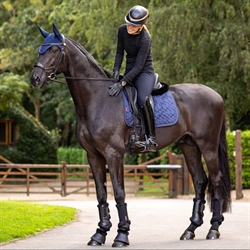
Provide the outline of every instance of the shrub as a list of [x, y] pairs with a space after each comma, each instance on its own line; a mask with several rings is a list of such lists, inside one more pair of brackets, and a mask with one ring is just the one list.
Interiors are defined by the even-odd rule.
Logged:
[[64, 161], [68, 164], [81, 164], [86, 165], [88, 164], [86, 151], [80, 148], [75, 148], [71, 147], [67, 148], [59, 147], [57, 151], [57, 158], [58, 164], [61, 164], [62, 161]]
[[[242, 131], [241, 134], [242, 156], [242, 187], [245, 188], [250, 188], [250, 132], [249, 130], [247, 131]], [[228, 130], [226, 135], [227, 135], [228, 150], [230, 169], [230, 174], [232, 186], [233, 190], [235, 187], [235, 164], [236, 166], [234, 153], [235, 151], [235, 139], [234, 132], [229, 132]]]
[[56, 157], [56, 152], [57, 148], [56, 143], [56, 135], [55, 137], [48, 131], [31, 115], [20, 106], [13, 104], [10, 109], [0, 112], [0, 118], [3, 119], [7, 119], [7, 118], [15, 120], [17, 122], [19, 130], [19, 137], [15, 146], [9, 146], [1, 145], [0, 149], [2, 157], [3, 156], [12, 162], [17, 163], [40, 164], [54, 164], [57, 162]]

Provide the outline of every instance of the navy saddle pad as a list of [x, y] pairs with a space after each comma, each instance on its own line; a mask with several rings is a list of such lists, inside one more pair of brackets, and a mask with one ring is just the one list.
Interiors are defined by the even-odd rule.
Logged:
[[[178, 120], [179, 115], [177, 106], [174, 98], [170, 90], [164, 93], [165, 94], [152, 96], [153, 98], [154, 106], [154, 110], [155, 126], [157, 127], [173, 126]], [[124, 102], [124, 115], [127, 126], [132, 127], [133, 127], [134, 116], [132, 112], [131, 111], [128, 101], [124, 93], [122, 91], [122, 94]]]

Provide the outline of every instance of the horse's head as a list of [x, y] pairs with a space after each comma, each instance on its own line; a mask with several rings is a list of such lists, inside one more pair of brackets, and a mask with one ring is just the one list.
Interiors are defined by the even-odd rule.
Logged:
[[42, 45], [38, 48], [39, 57], [38, 62], [33, 66], [35, 67], [30, 78], [30, 81], [33, 87], [41, 88], [50, 80], [55, 78], [56, 74], [61, 73], [62, 60], [64, 56], [65, 38], [53, 23], [53, 33], [49, 33], [38, 26], [39, 29], [42, 35], [45, 39]]

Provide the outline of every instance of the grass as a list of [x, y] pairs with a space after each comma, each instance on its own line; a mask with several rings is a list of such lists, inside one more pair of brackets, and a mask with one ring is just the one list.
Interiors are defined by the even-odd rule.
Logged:
[[0, 201], [0, 242], [8, 242], [14, 239], [20, 238], [24, 238], [30, 235], [33, 235], [39, 232], [58, 226], [65, 224], [75, 219], [76, 213], [76, 209], [67, 207], [47, 205], [34, 203], [30, 202], [8, 201]]
[[[168, 189], [169, 185], [168, 181], [164, 178], [161, 177], [161, 178], [154, 180], [159, 184], [157, 185], [156, 183], [152, 182], [150, 178], [148, 176], [144, 176], [143, 181], [143, 183], [141, 187], [144, 189], [142, 190], [138, 190], [137, 192], [137, 196], [157, 196], [165, 196], [169, 194], [169, 190]], [[162, 190], [163, 187], [165, 191]], [[162, 188], [158, 187], [161, 186]]]

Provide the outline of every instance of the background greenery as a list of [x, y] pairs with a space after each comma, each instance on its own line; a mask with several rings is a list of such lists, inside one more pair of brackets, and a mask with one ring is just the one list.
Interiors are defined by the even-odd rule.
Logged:
[[[73, 146], [78, 145], [74, 136], [75, 118], [74, 106], [66, 85], [54, 83], [50, 84], [42, 90], [32, 89], [29, 83], [29, 78], [38, 56], [37, 50], [43, 40], [36, 26], [39, 25], [51, 33], [54, 22], [63, 34], [74, 39], [86, 48], [104, 68], [111, 72], [113, 68], [117, 37], [118, 26], [124, 23], [124, 17], [129, 9], [136, 4], [144, 5], [150, 12], [148, 27], [153, 40], [152, 46], [155, 70], [159, 73], [160, 79], [170, 85], [185, 82], [195, 82], [207, 85], [219, 92], [225, 100], [228, 128], [234, 130], [237, 126], [237, 121], [249, 111], [250, 56], [249, 49], [250, 27], [250, 0], [244, 0], [233, 1], [229, 0], [140, 0], [136, 2], [132, 0], [27, 0], [22, 1], [12, 0], [0, 0], [0, 110], [7, 109], [10, 102], [17, 102], [38, 119], [48, 130], [57, 129], [60, 133], [60, 146]], [[250, 125], [239, 124], [246, 130]]]
[[57, 162], [56, 151], [57, 153], [57, 142], [58, 138], [56, 134], [51, 133], [45, 129], [43, 125], [39, 122], [31, 115], [24, 110], [22, 106], [16, 104], [12, 104], [10, 108], [4, 111], [0, 112], [0, 119], [13, 119], [14, 121], [18, 121], [19, 136], [16, 145], [0, 145], [0, 154], [6, 158], [10, 161], [14, 163], [21, 163], [40, 164], [44, 163], [49, 164], [53, 164]]
[[64, 161], [68, 164], [79, 164], [88, 165], [87, 156], [86, 151], [80, 148], [73, 148], [71, 147], [67, 148], [59, 147], [57, 151], [57, 157], [59, 165], [62, 161]]
[[[245, 188], [250, 188], [250, 131], [244, 131], [241, 133], [242, 153], [242, 187]], [[228, 151], [230, 167], [230, 173], [232, 185], [232, 188], [235, 188], [235, 138], [234, 133], [228, 131], [227, 133]]]

